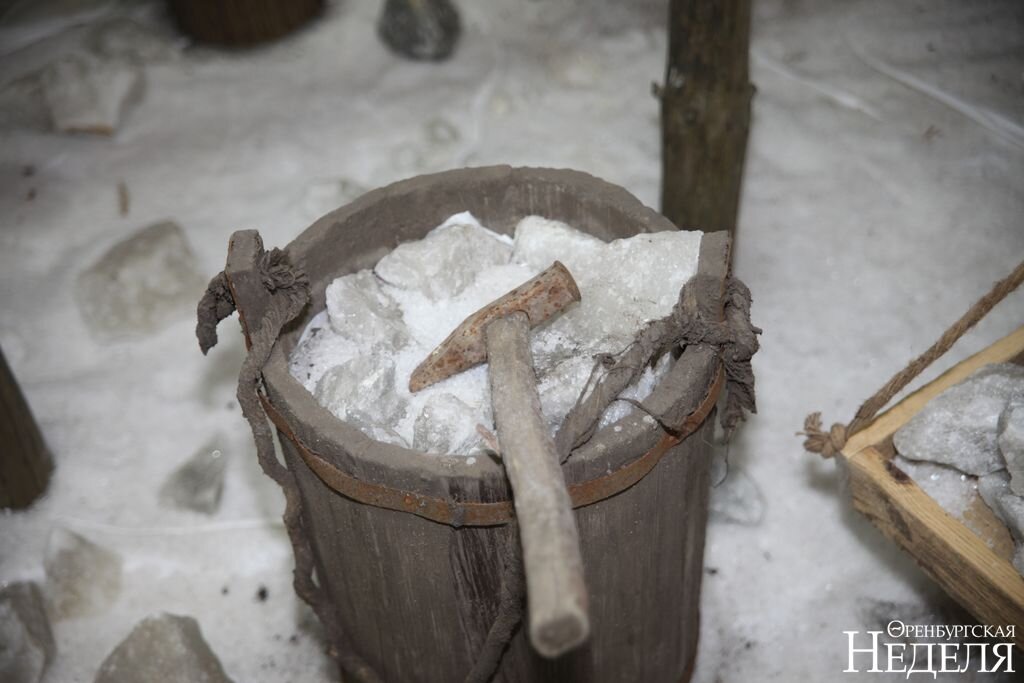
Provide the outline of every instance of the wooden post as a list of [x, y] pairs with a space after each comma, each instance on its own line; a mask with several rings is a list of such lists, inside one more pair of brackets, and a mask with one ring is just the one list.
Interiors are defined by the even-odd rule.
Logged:
[[661, 101], [662, 147], [662, 213], [680, 229], [725, 230], [735, 233], [753, 90], [748, 77], [750, 18], [750, 0], [671, 0], [669, 14], [669, 44], [664, 86], [655, 89]]
[[13, 508], [18, 509], [27, 507], [46, 489], [53, 467], [52, 460], [30, 409], [0, 348], [0, 508]]

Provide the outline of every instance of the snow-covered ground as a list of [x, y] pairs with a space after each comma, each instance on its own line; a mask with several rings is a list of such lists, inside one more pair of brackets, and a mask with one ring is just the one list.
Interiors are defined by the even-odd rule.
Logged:
[[[147, 3], [80, 0], [54, 3], [66, 12], [48, 16], [38, 2], [5, 3], [0, 27], [0, 343], [42, 426], [58, 465], [48, 495], [30, 511], [0, 516], [0, 580], [41, 579], [49, 529], [62, 526], [122, 555], [121, 592], [107, 610], [55, 622], [59, 653], [47, 681], [90, 681], [99, 663], [141, 617], [159, 610], [194, 615], [229, 675], [238, 681], [331, 680], [310, 616], [291, 594], [291, 555], [279, 519], [283, 498], [255, 464], [250, 436], [232, 397], [243, 344], [230, 323], [207, 359], [196, 349], [190, 305], [177, 306], [161, 330], [110, 343], [93, 337], [75, 304], [78, 275], [134, 230], [167, 219], [181, 225], [204, 275], [219, 271], [232, 230], [258, 226], [268, 245], [284, 245], [318, 216], [372, 187], [426, 171], [495, 163], [579, 168], [624, 186], [653, 207], [659, 200], [659, 112], [649, 84], [662, 78], [665, 42], [662, 2], [463, 2], [464, 36], [451, 62], [418, 65], [395, 58], [372, 31], [379, 3], [363, 0], [331, 3], [325, 16], [309, 29], [267, 48], [229, 53], [188, 46], [176, 37], [158, 7]], [[759, 489], [764, 509], [720, 513], [708, 533], [697, 682], [839, 680], [846, 665], [846, 630], [864, 630], [878, 616], [925, 613], [943, 601], [920, 571], [852, 511], [842, 495], [834, 465], [803, 453], [794, 435], [807, 411], [821, 409], [827, 420], [848, 420], [858, 405], [1024, 256], [1024, 7], [1018, 2], [777, 1], [756, 2], [751, 64], [756, 93], [735, 268], [755, 293], [754, 321], [765, 329], [756, 363], [760, 409], [730, 448], [731, 475], [749, 493]], [[120, 61], [141, 73], [144, 80], [112, 138], [52, 133], [40, 84], [47, 65], [74, 51]], [[223, 502], [214, 517], [166, 509], [157, 500], [166, 476], [218, 433], [228, 462]], [[1002, 304], [939, 364], [950, 364], [1009, 332], [1024, 319], [1024, 294]]]

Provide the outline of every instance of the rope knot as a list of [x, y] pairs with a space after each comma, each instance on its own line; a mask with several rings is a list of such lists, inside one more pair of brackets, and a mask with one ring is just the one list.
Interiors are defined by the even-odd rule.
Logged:
[[819, 454], [826, 459], [834, 457], [845, 446], [847, 439], [847, 427], [839, 423], [834, 423], [827, 432], [823, 430], [820, 412], [814, 412], [807, 416], [804, 423], [804, 431], [796, 433], [806, 437], [803, 446], [806, 451]]

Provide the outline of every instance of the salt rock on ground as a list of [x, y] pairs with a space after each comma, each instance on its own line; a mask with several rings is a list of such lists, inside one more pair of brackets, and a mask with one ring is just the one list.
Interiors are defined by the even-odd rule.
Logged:
[[162, 504], [169, 507], [212, 515], [218, 510], [223, 492], [225, 472], [227, 457], [219, 446], [225, 439], [219, 435], [202, 447], [170, 474], [159, 490], [159, 499]]
[[195, 305], [205, 285], [205, 279], [198, 269], [196, 258], [180, 226], [172, 222], [162, 222], [144, 228], [114, 245], [94, 264], [79, 275], [75, 295], [83, 319], [92, 335], [102, 341], [149, 334], [158, 331], [176, 319], [194, 313]]
[[50, 65], [42, 75], [43, 94], [49, 110], [54, 128], [61, 132], [111, 134], [118, 128], [124, 111], [130, 100], [141, 92], [143, 77], [141, 71], [136, 67], [123, 61], [103, 58], [87, 53], [80, 53], [67, 56]]
[[387, 46], [399, 54], [415, 60], [441, 60], [451, 55], [461, 32], [461, 25], [458, 13], [449, 0], [386, 0], [377, 26], [378, 34]]
[[1024, 401], [1016, 401], [1009, 403], [1000, 416], [997, 425], [997, 444], [1010, 476], [1010, 487], [1017, 496], [1024, 496]]
[[748, 526], [758, 526], [764, 518], [765, 500], [760, 488], [751, 476], [740, 468], [734, 466], [729, 468], [726, 477], [712, 488], [709, 504], [710, 519], [717, 521]]
[[92, 51], [101, 57], [125, 61], [137, 64], [168, 61], [180, 56], [180, 39], [176, 40], [170, 31], [165, 32], [152, 25], [143, 24], [128, 18], [118, 17], [98, 26], [90, 37]]
[[53, 528], [49, 537], [44, 558], [47, 593], [52, 615], [57, 619], [93, 615], [105, 611], [121, 592], [122, 561], [119, 555], [94, 543], [79, 535], [61, 527]]
[[32, 582], [17, 582], [6, 586], [0, 592], [0, 681], [7, 683], [38, 683], [55, 654], [56, 647], [42, 597], [38, 586]]
[[1009, 363], [987, 365], [961, 383], [950, 388], [932, 400], [905, 425], [894, 434], [894, 445], [902, 456], [915, 460], [925, 460], [952, 466], [966, 473], [981, 476], [1003, 468], [1004, 464], [997, 445], [997, 425], [999, 418], [1009, 401], [1024, 401], [1024, 367]]
[[129, 635], [108, 655], [99, 668], [93, 683], [140, 683], [144, 681], [160, 681], [164, 683], [231, 683], [219, 660], [203, 637], [195, 618], [164, 613], [146, 618], [136, 625]]
[[403, 289], [419, 290], [435, 301], [448, 299], [459, 294], [474, 281], [480, 272], [492, 266], [508, 263], [512, 252], [511, 246], [491, 232], [482, 228], [469, 214], [458, 214], [447, 221], [421, 240], [401, 244], [378, 262], [372, 271], [384, 282]]

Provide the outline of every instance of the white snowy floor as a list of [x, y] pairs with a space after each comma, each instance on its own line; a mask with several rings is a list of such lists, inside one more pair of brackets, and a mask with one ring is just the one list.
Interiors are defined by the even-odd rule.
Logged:
[[[133, 341], [101, 344], [89, 337], [72, 297], [76, 275], [132, 230], [166, 218], [182, 224], [205, 274], [219, 271], [231, 231], [258, 226], [269, 245], [284, 245], [320, 214], [375, 186], [422, 172], [489, 163], [574, 167], [623, 185], [651, 206], [658, 205], [658, 109], [649, 85], [662, 77], [665, 42], [661, 2], [461, 2], [465, 33], [453, 60], [437, 66], [396, 59], [379, 44], [372, 29], [379, 3], [360, 0], [334, 3], [316, 26], [266, 49], [227, 54], [177, 42], [160, 12], [147, 3], [64, 0], [73, 22], [21, 1], [0, 22], [0, 341], [55, 454], [57, 470], [48, 495], [30, 511], [0, 516], [0, 580], [40, 578], [48, 529], [62, 525], [124, 555], [126, 573], [119, 599], [101, 614], [56, 623], [59, 654], [47, 681], [90, 681], [100, 661], [141, 617], [158, 610], [192, 614], [235, 681], [330, 680], [331, 671], [290, 588], [291, 556], [279, 520], [283, 499], [255, 465], [248, 431], [231, 399], [243, 344], [232, 323], [223, 326], [222, 343], [205, 359], [197, 349], [187, 308], [162, 331]], [[842, 500], [834, 465], [804, 454], [794, 434], [808, 410], [823, 410], [826, 420], [847, 420], [864, 399], [1024, 256], [1024, 6], [1017, 2], [778, 1], [755, 2], [752, 78], [757, 87], [735, 268], [755, 293], [754, 320], [765, 329], [756, 365], [760, 410], [730, 449], [731, 465], [757, 482], [765, 500], [764, 520], [755, 525], [712, 522], [707, 547], [697, 682], [839, 680], [846, 661], [845, 630], [863, 629], [872, 600], [897, 603], [896, 613], [937, 599], [930, 582]], [[92, 47], [96, 28], [132, 15], [153, 33], [144, 40], [145, 92], [111, 139], [51, 133], [34, 74], [62, 54]], [[159, 508], [155, 492], [166, 475], [219, 430], [228, 442], [228, 478], [222, 507], [213, 519]], [[943, 362], [952, 363], [1007, 333], [1024, 319], [1024, 294], [1017, 294], [988, 317]], [[119, 216], [117, 184], [123, 180], [131, 196], [130, 213]]]

